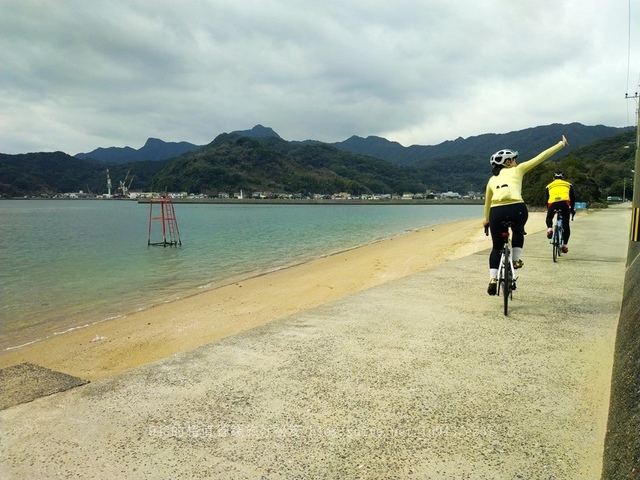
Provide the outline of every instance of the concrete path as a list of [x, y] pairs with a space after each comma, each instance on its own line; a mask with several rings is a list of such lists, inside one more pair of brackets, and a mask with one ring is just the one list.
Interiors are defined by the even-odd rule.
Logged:
[[363, 478], [470, 478], [531, 479], [600, 478], [616, 325], [620, 309], [630, 216], [628, 208], [614, 208], [587, 215], [574, 222], [570, 253], [554, 264], [544, 231], [526, 237], [523, 268], [508, 318], [502, 314], [502, 298], [487, 296], [488, 250], [397, 281], [391, 282], [198, 349], [107, 379], [1, 411], [0, 478], [15, 478]]

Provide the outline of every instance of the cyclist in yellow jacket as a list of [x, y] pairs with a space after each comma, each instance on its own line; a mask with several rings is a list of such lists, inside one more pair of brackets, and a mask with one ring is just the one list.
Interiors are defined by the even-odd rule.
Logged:
[[564, 175], [561, 171], [554, 174], [554, 180], [546, 186], [546, 193], [547, 213], [546, 218], [547, 234], [547, 238], [552, 238], [553, 233], [552, 226], [554, 214], [556, 209], [560, 209], [563, 219], [563, 238], [562, 253], [568, 253], [568, 249], [567, 245], [570, 237], [570, 222], [569, 215], [575, 215], [575, 195], [573, 185], [564, 179]]
[[490, 157], [493, 175], [489, 180], [486, 188], [483, 226], [491, 231], [492, 243], [492, 248], [489, 258], [490, 283], [487, 291], [489, 295], [496, 295], [498, 271], [500, 259], [500, 253], [503, 243], [502, 233], [507, 229], [501, 223], [509, 220], [513, 222], [512, 231], [513, 262], [514, 268], [521, 268], [524, 263], [520, 258], [524, 242], [524, 229], [528, 216], [528, 210], [521, 193], [523, 177], [526, 173], [569, 144], [564, 135], [561, 141], [537, 155], [533, 159], [517, 164], [518, 152], [506, 149], [500, 150]]

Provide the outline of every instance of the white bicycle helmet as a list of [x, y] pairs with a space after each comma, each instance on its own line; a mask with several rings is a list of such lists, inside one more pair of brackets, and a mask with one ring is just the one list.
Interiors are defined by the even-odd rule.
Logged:
[[518, 158], [518, 152], [507, 149], [504, 149], [497, 152], [490, 157], [490, 164], [493, 166], [504, 165], [505, 161], [510, 160], [514, 160]]

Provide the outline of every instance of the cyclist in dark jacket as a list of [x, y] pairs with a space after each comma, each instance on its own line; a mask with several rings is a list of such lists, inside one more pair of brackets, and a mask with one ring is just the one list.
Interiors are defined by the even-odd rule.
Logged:
[[573, 185], [564, 179], [564, 175], [561, 171], [554, 174], [554, 180], [546, 186], [546, 193], [547, 213], [546, 217], [547, 235], [549, 239], [553, 236], [552, 224], [555, 210], [560, 209], [563, 220], [563, 238], [562, 253], [568, 253], [568, 249], [567, 245], [570, 237], [570, 220], [569, 215], [575, 215], [575, 195]]

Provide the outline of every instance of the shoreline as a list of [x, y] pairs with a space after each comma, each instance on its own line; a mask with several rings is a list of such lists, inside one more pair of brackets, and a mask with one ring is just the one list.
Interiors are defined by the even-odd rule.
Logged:
[[[28, 362], [91, 381], [111, 376], [221, 339], [359, 291], [434, 267], [444, 262], [489, 249], [491, 245], [481, 226], [481, 218], [433, 225], [394, 237], [242, 279], [229, 279], [222, 285], [114, 319], [102, 321], [11, 350], [0, 353], [0, 368]], [[544, 213], [531, 211], [526, 229], [531, 233], [544, 229]], [[484, 281], [488, 272], [478, 272], [478, 278]]]
[[[172, 203], [177, 204], [247, 204], [292, 205], [371, 205], [375, 206], [386, 205], [483, 205], [485, 200], [473, 198], [427, 199], [402, 199], [398, 198], [388, 199], [314, 199], [279, 199], [235, 198], [171, 198]], [[149, 204], [152, 200], [157, 201], [161, 197], [115, 198], [90, 197], [68, 198], [36, 197], [18, 197], [4, 198], [0, 197], [0, 200], [46, 200], [69, 201], [95, 200], [100, 201], [123, 201], [136, 202], [140, 204]]]
[[[226, 277], [187, 287], [180, 290], [160, 295], [142, 305], [135, 308], [128, 304], [119, 309], [101, 313], [106, 315], [99, 319], [85, 320], [85, 314], [72, 313], [70, 318], [75, 318], [78, 323], [56, 328], [49, 327], [41, 332], [20, 340], [24, 343], [9, 344], [0, 346], [0, 369], [3, 365], [1, 358], [3, 353], [21, 349], [47, 340], [51, 338], [111, 321], [124, 318], [167, 304], [182, 300], [196, 295], [205, 294], [212, 291], [235, 283], [242, 282], [292, 268], [322, 259], [379, 243], [388, 241], [438, 225], [434, 224], [422, 227], [411, 229], [385, 237], [379, 238], [363, 243], [335, 250], [314, 253], [281, 265], [250, 270], [235, 274]], [[463, 222], [471, 219], [463, 219], [461, 220], [453, 220], [445, 223]]]

